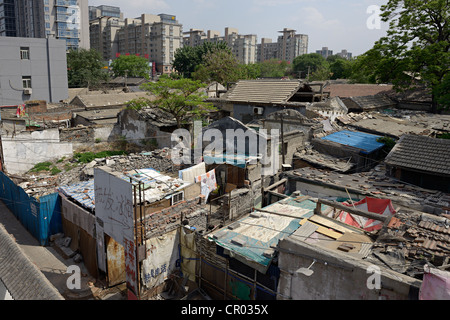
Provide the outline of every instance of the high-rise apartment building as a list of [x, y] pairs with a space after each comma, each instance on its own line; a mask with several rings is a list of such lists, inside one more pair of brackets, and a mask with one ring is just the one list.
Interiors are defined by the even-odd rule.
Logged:
[[352, 59], [352, 53], [349, 52], [345, 49], [341, 50], [341, 52], [336, 54], [336, 55], [340, 57], [348, 60]]
[[[0, 18], [0, 31], [2, 28], [2, 20], [5, 20], [5, 28], [10, 30], [6, 32], [13, 36], [29, 38], [48, 38], [50, 37], [65, 40], [67, 45], [67, 49], [75, 48], [89, 48], [88, 0], [35, 0], [31, 1], [27, 0], [0, 0], [0, 8], [3, 7], [4, 13], [8, 12], [8, 18]], [[14, 12], [14, 20], [12, 17], [12, 5]], [[12, 30], [14, 25], [15, 34]], [[6, 25], [8, 20], [8, 28]]]
[[90, 21], [90, 48], [96, 50], [103, 56], [104, 60], [114, 60], [119, 52], [119, 41], [118, 32], [125, 24], [124, 20], [119, 18], [111, 17], [100, 17]]
[[267, 38], [262, 38], [261, 43], [257, 47], [257, 61], [261, 62], [272, 59], [277, 59], [287, 61], [292, 63], [294, 59], [298, 56], [308, 53], [308, 43], [309, 39], [308, 35], [302, 34], [296, 34], [296, 30], [285, 28], [284, 27], [283, 31], [278, 31], [283, 34], [279, 36], [276, 43], [272, 42], [272, 40]]
[[126, 18], [124, 22], [124, 26], [117, 31], [118, 39], [118, 51], [117, 56], [122, 54], [129, 55], [138, 55], [144, 57], [154, 64], [157, 73], [170, 73], [173, 71], [172, 67], [175, 51], [182, 46], [183, 38], [182, 25], [177, 21], [175, 16], [166, 14], [153, 15], [151, 14], [142, 14], [141, 17], [132, 19]]
[[15, 9], [15, 5], [14, 0], [0, 0], [0, 36], [15, 37], [16, 35], [16, 30]]
[[308, 36], [303, 34], [296, 34], [296, 30], [285, 28], [284, 27], [283, 31], [278, 31], [283, 34], [278, 37], [278, 42], [281, 46], [279, 53], [280, 55], [280, 59], [286, 61], [292, 62], [296, 57], [307, 53], [308, 47]]
[[328, 58], [328, 57], [333, 55], [333, 50], [329, 50], [328, 47], [322, 47], [322, 49], [320, 50], [316, 50], [316, 53], [322, 55], [325, 59]]
[[119, 7], [107, 6], [102, 5], [97, 7], [89, 6], [89, 12], [90, 20], [89, 24], [90, 42], [90, 48], [98, 51], [103, 56], [104, 60], [111, 60], [115, 58], [119, 52], [119, 45], [118, 32], [125, 24], [123, 17], [123, 13], [121, 12]]
[[101, 6], [89, 6], [89, 20], [93, 20], [102, 17], [107, 17], [118, 18], [123, 19], [123, 14], [121, 11], [120, 7], [104, 5], [99, 5]]
[[193, 47], [201, 45], [206, 42], [211, 42], [215, 43], [220, 42], [225, 42], [230, 48], [232, 52], [238, 61], [243, 64], [256, 63], [257, 41], [257, 36], [253, 34], [245, 35], [239, 34], [238, 29], [226, 27], [224, 36], [220, 36], [220, 32], [216, 31], [208, 30], [207, 33], [199, 29], [190, 29], [190, 31], [184, 33], [185, 35], [183, 45]]

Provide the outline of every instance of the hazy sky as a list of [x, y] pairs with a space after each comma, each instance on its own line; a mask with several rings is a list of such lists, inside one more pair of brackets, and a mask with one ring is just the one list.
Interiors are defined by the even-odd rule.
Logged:
[[259, 44], [261, 38], [270, 38], [275, 42], [279, 34], [278, 31], [288, 28], [297, 30], [297, 33], [309, 34], [309, 54], [323, 47], [327, 47], [336, 53], [345, 48], [355, 56], [363, 53], [372, 47], [375, 41], [384, 35], [386, 30], [386, 24], [382, 23], [380, 29], [369, 29], [366, 22], [374, 13], [366, 13], [370, 5], [384, 5], [388, 0], [225, 0], [104, 0], [89, 0], [89, 5], [105, 5], [120, 6], [125, 18], [139, 17], [142, 13], [158, 14], [163, 13], [175, 15], [177, 19], [183, 26], [183, 31], [187, 31], [192, 28], [197, 29], [220, 31], [222, 36], [226, 27], [237, 28], [240, 34], [257, 34]]

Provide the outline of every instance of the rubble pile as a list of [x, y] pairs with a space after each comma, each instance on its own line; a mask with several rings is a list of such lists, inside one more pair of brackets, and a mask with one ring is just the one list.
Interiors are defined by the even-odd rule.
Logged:
[[71, 158], [57, 161], [52, 165], [62, 172], [54, 174], [48, 171], [34, 172], [29, 172], [21, 176], [11, 177], [16, 181], [17, 185], [24, 189], [27, 194], [37, 199], [43, 196], [57, 192], [58, 187], [76, 184], [83, 181], [87, 181], [94, 178], [94, 168], [99, 167], [106, 166], [117, 172], [124, 172], [136, 169], [141, 169], [152, 168], [160, 172], [169, 173], [174, 172], [170, 149], [166, 148], [149, 152], [133, 153], [126, 155], [116, 155], [108, 157], [95, 159], [88, 163], [80, 163]]

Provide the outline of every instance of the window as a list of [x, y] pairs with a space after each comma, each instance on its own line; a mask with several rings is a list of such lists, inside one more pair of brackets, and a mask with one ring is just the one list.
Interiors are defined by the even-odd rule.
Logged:
[[21, 47], [20, 50], [20, 54], [21, 60], [28, 60], [30, 59], [29, 48], [30, 47]]
[[22, 78], [23, 88], [26, 89], [30, 89], [32, 88], [31, 83], [31, 76], [23, 76]]
[[179, 202], [183, 201], [184, 199], [184, 193], [182, 192], [178, 192], [180, 193], [173, 194], [171, 200], [172, 200], [171, 203], [172, 206]]

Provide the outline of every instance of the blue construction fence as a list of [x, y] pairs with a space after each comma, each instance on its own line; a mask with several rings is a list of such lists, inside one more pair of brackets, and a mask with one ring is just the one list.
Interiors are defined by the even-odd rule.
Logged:
[[60, 196], [56, 193], [41, 197], [39, 200], [29, 196], [22, 188], [18, 186], [4, 173], [0, 171], [0, 199], [9, 209], [27, 230], [39, 241], [40, 245], [45, 246], [49, 245], [49, 236], [62, 232], [61, 205]]

